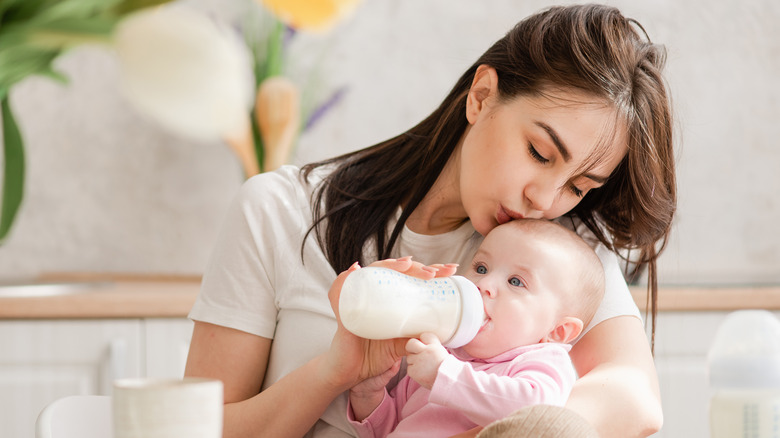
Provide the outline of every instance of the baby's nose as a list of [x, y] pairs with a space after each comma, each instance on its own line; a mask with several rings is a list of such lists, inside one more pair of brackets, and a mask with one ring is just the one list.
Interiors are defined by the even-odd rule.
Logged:
[[481, 294], [486, 295], [489, 297], [493, 297], [494, 295], [494, 293], [488, 288], [478, 286], [478, 290], [479, 290]]

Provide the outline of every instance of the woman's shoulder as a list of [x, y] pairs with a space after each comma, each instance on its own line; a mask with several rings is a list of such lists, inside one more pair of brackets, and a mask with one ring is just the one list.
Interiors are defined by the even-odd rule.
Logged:
[[299, 167], [291, 165], [284, 165], [276, 170], [255, 175], [244, 182], [239, 192], [239, 198], [260, 203], [277, 202], [289, 203], [295, 200], [309, 202], [313, 193], [322, 182], [328, 170], [317, 168], [306, 176]]

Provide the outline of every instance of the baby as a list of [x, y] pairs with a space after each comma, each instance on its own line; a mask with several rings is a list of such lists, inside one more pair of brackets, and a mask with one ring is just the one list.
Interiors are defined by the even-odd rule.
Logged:
[[447, 437], [493, 422], [523, 407], [534, 404], [564, 405], [577, 376], [568, 354], [571, 342], [578, 338], [600, 304], [604, 289], [603, 268], [596, 254], [577, 234], [553, 222], [527, 219], [507, 223], [497, 227], [487, 235], [476, 253], [465, 277], [475, 283], [482, 294], [486, 319], [475, 338], [463, 347], [448, 351], [434, 334], [426, 333], [407, 342], [407, 374], [389, 393], [385, 388], [395, 370], [364, 381], [352, 388], [349, 395], [348, 416], [353, 427], [360, 437], [408, 436]]

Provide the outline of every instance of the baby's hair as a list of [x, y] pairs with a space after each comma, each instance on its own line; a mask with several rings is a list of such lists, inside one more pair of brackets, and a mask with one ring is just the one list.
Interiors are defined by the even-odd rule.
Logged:
[[[605, 277], [603, 265], [593, 249], [581, 236], [567, 228], [555, 222], [538, 219], [524, 219], [516, 221], [508, 222], [519, 229], [528, 231], [530, 236], [544, 240], [545, 245], [554, 245], [564, 249], [563, 254], [570, 254], [571, 258], [563, 257], [559, 260], [561, 268], [568, 270], [576, 269], [580, 287], [575, 290], [559, 291], [563, 294], [564, 302], [564, 311], [581, 319], [586, 326], [595, 314], [603, 299], [605, 287]], [[577, 263], [570, 263], [573, 259]]]

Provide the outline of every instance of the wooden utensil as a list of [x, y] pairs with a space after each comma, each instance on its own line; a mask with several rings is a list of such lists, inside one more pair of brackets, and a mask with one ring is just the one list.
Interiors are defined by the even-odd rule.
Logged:
[[266, 79], [262, 82], [258, 90], [255, 105], [256, 114], [264, 147], [263, 171], [272, 171], [284, 164], [288, 159], [298, 133], [300, 121], [300, 98], [297, 86], [290, 80], [282, 76], [274, 76]]

